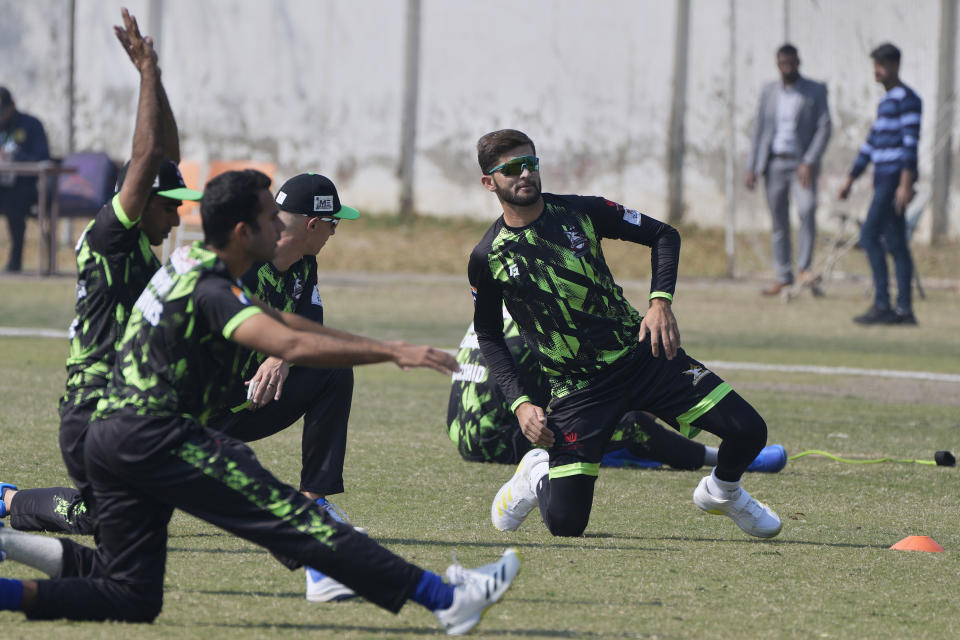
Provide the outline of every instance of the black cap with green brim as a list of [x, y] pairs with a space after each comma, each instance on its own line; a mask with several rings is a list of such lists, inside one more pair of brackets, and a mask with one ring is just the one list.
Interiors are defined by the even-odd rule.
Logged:
[[[177, 165], [169, 160], [164, 160], [155, 176], [151, 191], [156, 194], [171, 199], [184, 201], [198, 201], [202, 199], [202, 192], [193, 189], [187, 188]], [[124, 180], [130, 163], [126, 162], [118, 174], [115, 192], [119, 192]]]
[[313, 217], [330, 217], [349, 220], [357, 219], [360, 215], [357, 209], [343, 205], [340, 201], [336, 188], [331, 180], [323, 175], [312, 173], [303, 173], [289, 179], [281, 187], [277, 193], [275, 200], [281, 210]]

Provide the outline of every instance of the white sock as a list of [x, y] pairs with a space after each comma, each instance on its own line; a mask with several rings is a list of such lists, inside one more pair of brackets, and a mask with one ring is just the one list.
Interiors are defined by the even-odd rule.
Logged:
[[21, 532], [4, 527], [0, 527], [0, 548], [5, 554], [7, 559], [21, 563], [44, 572], [51, 578], [59, 578], [62, 572], [63, 562], [63, 548], [61, 542], [55, 538]]
[[731, 499], [738, 493], [740, 488], [739, 481], [731, 482], [721, 480], [716, 477], [716, 469], [715, 466], [707, 481], [707, 490], [714, 496], [723, 499]]
[[715, 447], [705, 446], [704, 458], [703, 465], [712, 467], [717, 465], [718, 460], [718, 448]]

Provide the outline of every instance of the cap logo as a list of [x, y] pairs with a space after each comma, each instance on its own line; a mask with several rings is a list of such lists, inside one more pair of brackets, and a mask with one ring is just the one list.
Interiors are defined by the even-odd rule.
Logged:
[[334, 209], [333, 195], [314, 195], [314, 201], [313, 212], [332, 212]]
[[279, 205], [283, 204], [287, 196], [288, 195], [282, 190], [277, 193], [276, 201]]

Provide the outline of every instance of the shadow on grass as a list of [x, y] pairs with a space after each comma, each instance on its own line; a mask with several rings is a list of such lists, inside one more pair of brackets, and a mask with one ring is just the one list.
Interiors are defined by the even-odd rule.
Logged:
[[713, 538], [682, 536], [651, 537], [618, 535], [612, 537], [620, 539], [690, 542], [719, 542], [740, 544], [744, 543], [780, 546], [787, 545], [794, 545], [825, 546], [837, 548], [873, 549], [887, 550], [890, 546], [883, 544], [865, 544], [803, 540], [796, 540], [775, 538], [771, 539], [745, 538], [730, 539], [724, 538]]
[[[242, 623], [225, 623], [221, 624], [199, 623], [169, 624], [163, 625], [170, 627], [197, 628], [207, 627], [216, 628], [260, 629], [341, 632], [357, 632], [373, 634], [393, 634], [417, 637], [430, 636], [447, 636], [441, 628], [368, 626], [327, 624], [263, 623], [246, 622]], [[512, 629], [494, 630], [483, 628], [479, 632], [486, 636], [515, 636], [557, 638], [606, 637], [628, 637], [632, 638], [645, 637], [632, 632], [617, 634], [597, 633], [581, 630], [525, 629]], [[658, 634], [658, 638], [665, 637]]]
[[[617, 544], [617, 541], [678, 542], [696, 543], [700, 542], [763, 545], [767, 553], [776, 553], [776, 548], [791, 545], [857, 549], [888, 549], [888, 545], [807, 540], [740, 538], [716, 538], [685, 536], [673, 536], [655, 537], [592, 532], [577, 538], [558, 538], [540, 542], [527, 542], [512, 540], [494, 541], [433, 540], [398, 538], [374, 538], [378, 543], [386, 546], [395, 545], [444, 547], [454, 549], [475, 547], [479, 548], [502, 549], [506, 546], [533, 549], [572, 549], [602, 551], [618, 551], [661, 552], [671, 550], [666, 547], [637, 546]], [[260, 547], [253, 547], [233, 549], [169, 547], [167, 552], [243, 555], [267, 555], [269, 551]], [[230, 534], [189, 534], [181, 537], [225, 536]], [[613, 544], [600, 546], [586, 541], [609, 541]]]
[[[545, 542], [525, 542], [507, 539], [495, 542], [475, 541], [465, 541], [427, 540], [392, 538], [374, 538], [379, 544], [387, 545], [435, 546], [457, 548], [475, 547], [484, 548], [502, 549], [506, 547], [529, 548], [565, 548], [585, 550], [657, 551], [664, 551], [663, 547], [609, 546], [596, 546], [575, 541], [587, 539], [594, 536], [587, 535], [580, 538], [562, 538], [552, 539]], [[611, 539], [643, 539], [624, 536], [606, 535]]]
[[[215, 590], [191, 589], [177, 589], [178, 593], [195, 595], [241, 597], [257, 597], [295, 599], [304, 599], [304, 591], [284, 592], [273, 591], [271, 592], [242, 590], [219, 589]], [[602, 606], [608, 604], [609, 601], [576, 599], [540, 598], [526, 598], [509, 596], [509, 602], [534, 604], [545, 604], [569, 606]], [[655, 599], [650, 601], [630, 601], [631, 606], [642, 606], [659, 607], [664, 605], [661, 600]], [[349, 599], [349, 604], [368, 604], [368, 602], [361, 598]], [[346, 604], [346, 601], [337, 605]]]

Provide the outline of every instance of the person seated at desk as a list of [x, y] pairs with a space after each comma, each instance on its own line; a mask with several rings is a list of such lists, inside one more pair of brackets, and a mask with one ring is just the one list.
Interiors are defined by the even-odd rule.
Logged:
[[6, 272], [20, 272], [22, 265], [22, 257], [27, 213], [38, 200], [37, 177], [2, 173], [2, 164], [8, 162], [35, 162], [49, 159], [48, 143], [42, 123], [35, 117], [17, 110], [12, 95], [7, 88], [0, 86], [0, 213], [6, 216], [11, 238], [11, 248], [6, 267]]

